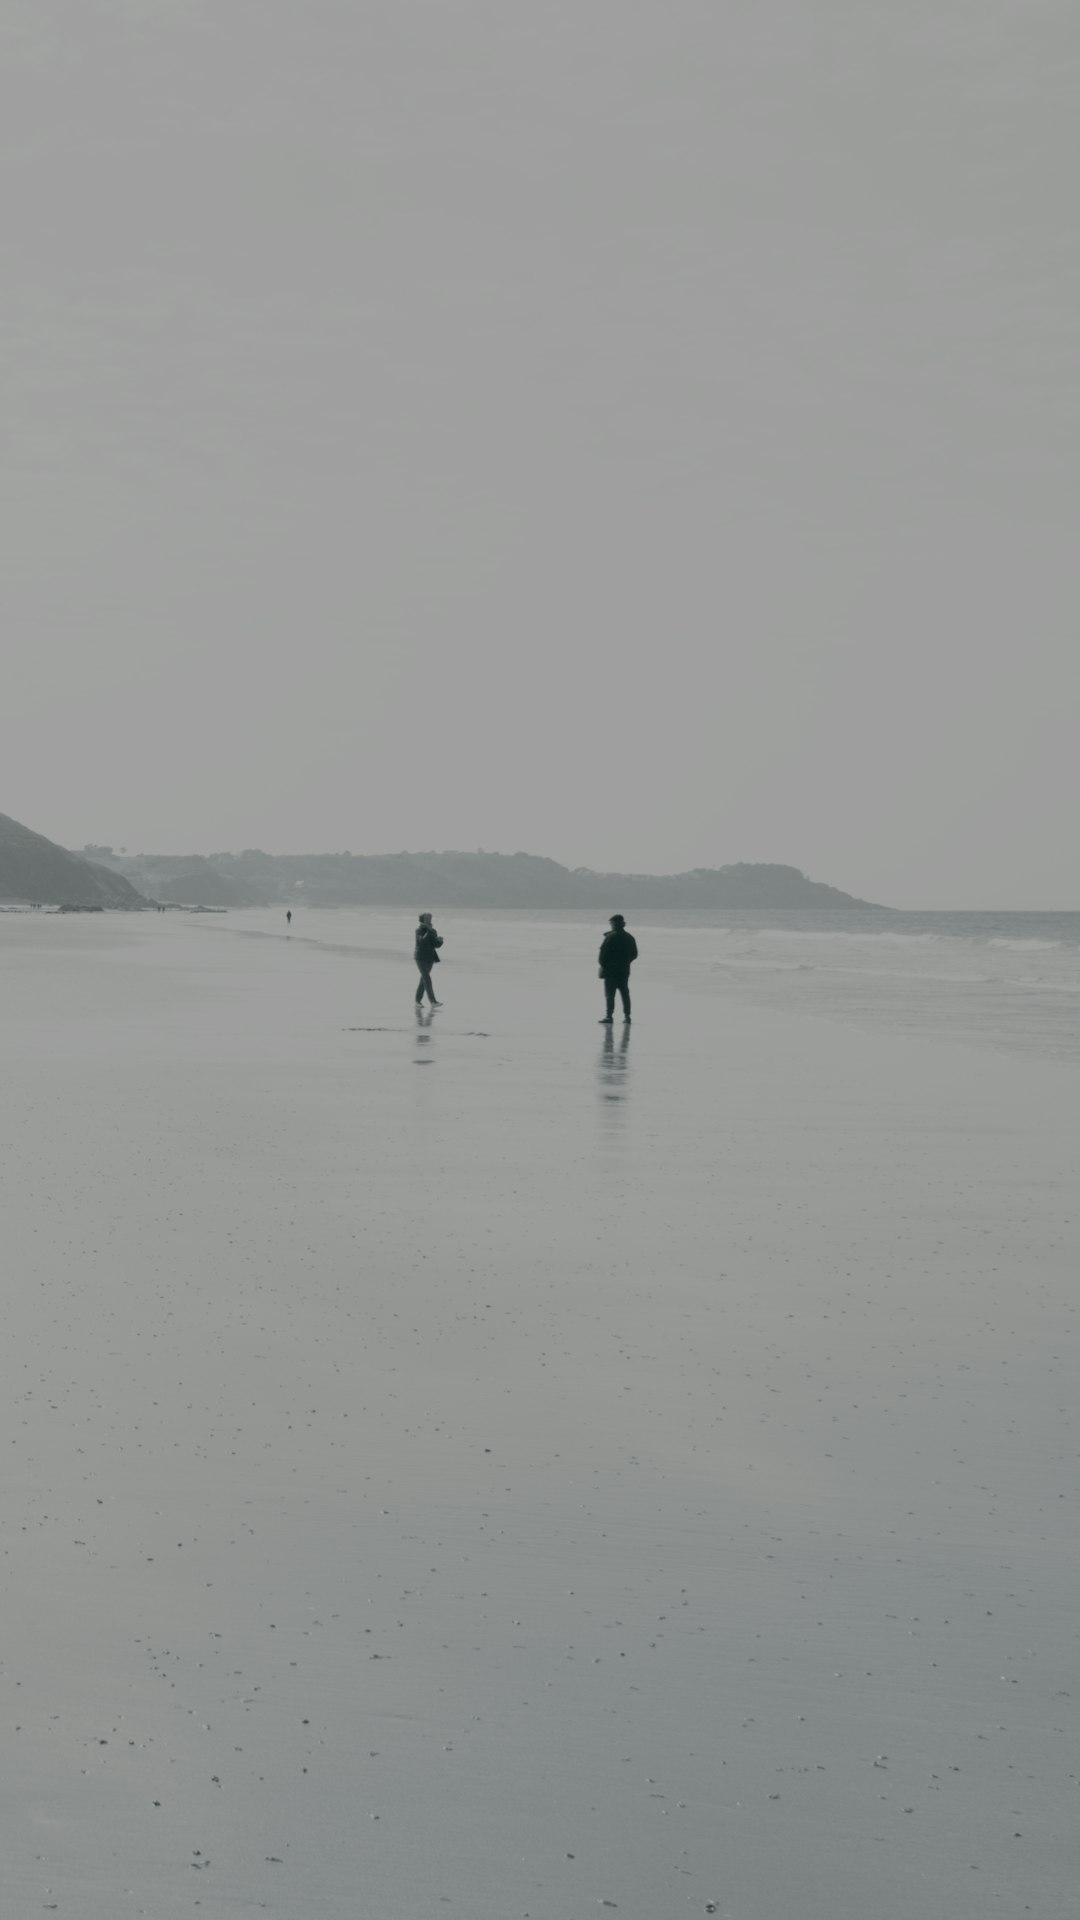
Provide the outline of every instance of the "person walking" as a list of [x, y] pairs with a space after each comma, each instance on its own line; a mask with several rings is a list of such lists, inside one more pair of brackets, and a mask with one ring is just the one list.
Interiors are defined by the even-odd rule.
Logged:
[[604, 983], [606, 1003], [606, 1013], [600, 1024], [613, 1024], [616, 992], [620, 995], [623, 1008], [624, 1021], [629, 1023], [631, 1019], [631, 1005], [629, 989], [630, 967], [639, 954], [635, 937], [626, 930], [625, 917], [619, 913], [610, 918], [609, 929], [602, 941], [599, 952], [599, 974]]
[[420, 978], [415, 997], [418, 1007], [426, 996], [434, 1007], [442, 1004], [434, 994], [431, 977], [432, 968], [440, 959], [438, 949], [443, 945], [443, 939], [434, 928], [431, 913], [426, 912], [420, 914], [415, 937], [414, 955]]

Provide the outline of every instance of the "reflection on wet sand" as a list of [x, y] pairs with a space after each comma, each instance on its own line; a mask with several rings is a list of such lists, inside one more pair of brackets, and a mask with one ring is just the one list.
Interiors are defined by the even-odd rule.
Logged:
[[434, 1055], [430, 1050], [432, 1036], [429, 1030], [433, 1023], [433, 1011], [416, 1004], [416, 1021], [417, 1027], [416, 1040], [419, 1051], [413, 1063], [419, 1065], [433, 1064]]
[[598, 1081], [600, 1097], [604, 1102], [618, 1102], [626, 1098], [627, 1086], [628, 1052], [632, 1028], [628, 1022], [622, 1028], [617, 1047], [613, 1027], [605, 1027], [598, 1067]]

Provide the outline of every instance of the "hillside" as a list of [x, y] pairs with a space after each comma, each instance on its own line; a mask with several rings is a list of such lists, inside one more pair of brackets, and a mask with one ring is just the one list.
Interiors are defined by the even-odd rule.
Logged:
[[613, 908], [789, 909], [858, 907], [868, 904], [786, 866], [744, 863], [665, 876], [597, 873], [528, 854], [437, 852], [355, 856], [351, 854], [272, 855], [256, 850], [200, 856], [117, 855], [106, 847], [86, 850], [154, 900], [196, 905], [236, 907], [292, 903], [324, 907], [363, 905], [446, 908], [459, 907], [578, 908], [609, 911]]
[[126, 877], [74, 854], [0, 813], [0, 901], [89, 908], [140, 909], [148, 904]]

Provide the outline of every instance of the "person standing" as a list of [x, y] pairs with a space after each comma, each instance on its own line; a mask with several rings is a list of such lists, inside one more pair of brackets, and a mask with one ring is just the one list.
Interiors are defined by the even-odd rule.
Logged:
[[433, 1006], [441, 1005], [434, 993], [431, 978], [432, 967], [439, 962], [439, 949], [443, 943], [443, 939], [434, 928], [431, 913], [426, 912], [420, 914], [415, 937], [414, 955], [420, 978], [415, 997], [418, 1007], [426, 996]]
[[287, 927], [291, 927], [292, 912], [291, 913], [291, 909], [286, 912]]
[[631, 1005], [629, 989], [630, 966], [638, 956], [638, 947], [633, 935], [627, 932], [624, 915], [616, 914], [610, 918], [609, 930], [604, 937], [599, 950], [599, 972], [605, 986], [606, 1012], [601, 1024], [613, 1024], [616, 992], [621, 998], [625, 1023], [631, 1021]]

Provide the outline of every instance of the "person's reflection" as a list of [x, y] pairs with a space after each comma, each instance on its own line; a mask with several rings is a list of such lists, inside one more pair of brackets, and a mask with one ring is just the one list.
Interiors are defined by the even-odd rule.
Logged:
[[632, 1028], [628, 1022], [622, 1027], [617, 1045], [612, 1027], [606, 1026], [604, 1030], [598, 1069], [599, 1090], [601, 1099], [606, 1102], [620, 1102], [626, 1097], [628, 1058], [628, 1053]]
[[418, 1051], [414, 1064], [422, 1065], [431, 1064], [434, 1057], [431, 1047], [432, 1034], [428, 1031], [433, 1023], [432, 1010], [423, 1008], [419, 1002], [416, 1006], [416, 1022], [417, 1030], [416, 1039]]

